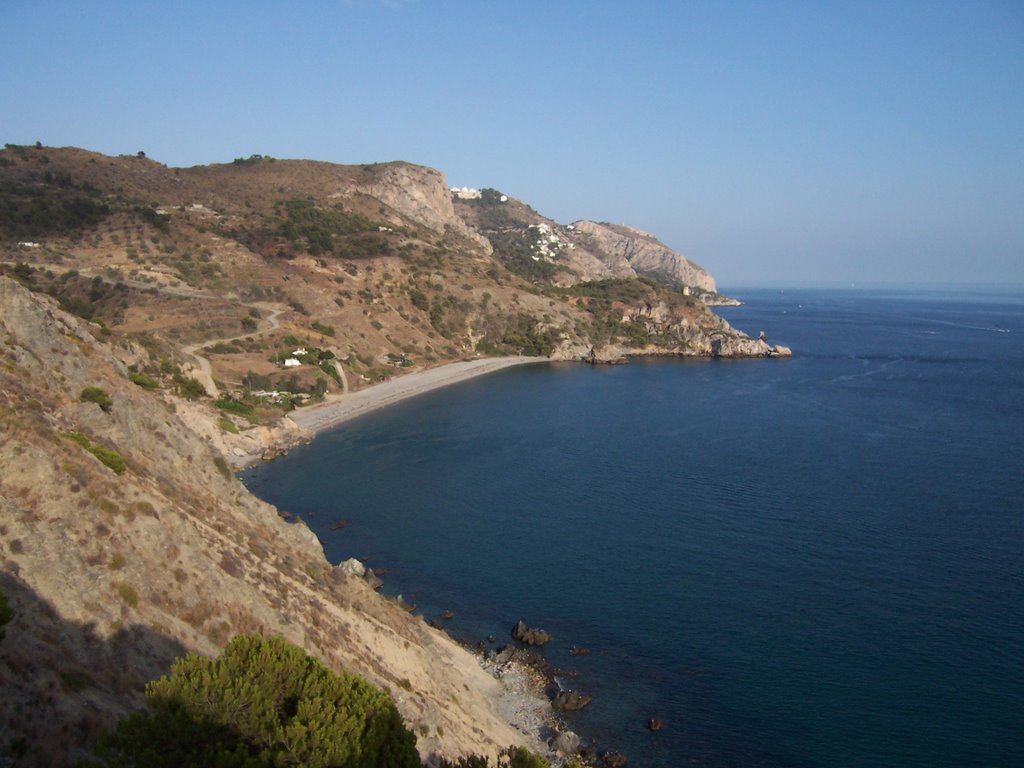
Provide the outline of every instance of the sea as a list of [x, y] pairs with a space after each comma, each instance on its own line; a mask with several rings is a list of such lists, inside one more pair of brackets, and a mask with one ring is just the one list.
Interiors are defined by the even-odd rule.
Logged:
[[722, 360], [647, 359], [620, 366], [545, 363], [512, 368], [426, 394], [350, 422], [242, 477], [255, 494], [308, 522], [334, 563], [356, 556], [385, 571], [385, 593], [401, 595], [429, 620], [450, 609], [449, 632], [471, 643], [494, 635], [502, 646], [519, 619], [554, 636], [542, 654], [560, 673], [558, 684], [593, 696], [589, 707], [566, 717], [567, 725], [598, 749], [624, 752], [630, 766], [930, 766], [1024, 766], [1024, 289], [878, 288], [735, 290], [744, 306], [715, 310], [735, 327], [794, 349], [792, 359]]

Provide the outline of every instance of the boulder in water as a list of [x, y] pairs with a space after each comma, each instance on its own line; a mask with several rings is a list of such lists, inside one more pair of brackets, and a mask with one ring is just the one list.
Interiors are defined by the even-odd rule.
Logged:
[[512, 634], [513, 639], [531, 646], [542, 646], [550, 642], [551, 637], [546, 631], [539, 629], [531, 629], [521, 620], [513, 627]]
[[564, 731], [559, 733], [550, 741], [550, 745], [553, 750], [569, 755], [574, 754], [580, 746], [580, 737], [572, 731]]
[[591, 697], [581, 693], [573, 691], [559, 691], [552, 702], [552, 707], [557, 710], [566, 711], [575, 711], [580, 710], [587, 706], [591, 701]]

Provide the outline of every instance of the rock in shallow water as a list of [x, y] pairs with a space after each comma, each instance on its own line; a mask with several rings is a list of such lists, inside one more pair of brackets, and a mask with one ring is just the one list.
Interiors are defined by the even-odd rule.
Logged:
[[532, 646], [542, 646], [550, 642], [551, 637], [546, 631], [539, 629], [530, 629], [521, 619], [514, 627], [512, 631], [512, 637], [516, 640]]
[[574, 711], [582, 709], [588, 705], [591, 701], [591, 697], [574, 691], [560, 691], [556, 695], [552, 702], [552, 707], [557, 710], [568, 711]]
[[572, 731], [565, 731], [557, 734], [551, 741], [550, 745], [553, 750], [566, 754], [574, 754], [579, 747], [580, 743], [580, 737]]

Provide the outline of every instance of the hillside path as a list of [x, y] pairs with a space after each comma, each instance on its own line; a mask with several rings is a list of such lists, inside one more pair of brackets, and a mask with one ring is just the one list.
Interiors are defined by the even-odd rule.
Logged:
[[209, 359], [199, 354], [198, 350], [204, 347], [220, 343], [229, 343], [259, 336], [276, 330], [281, 326], [278, 318], [285, 310], [283, 306], [259, 302], [242, 306], [269, 309], [271, 313], [264, 319], [268, 322], [268, 326], [252, 332], [228, 337], [209, 339], [182, 347], [182, 352], [196, 360], [196, 365], [191, 367], [185, 374], [190, 374], [202, 383], [208, 395], [215, 398], [219, 396], [219, 392], [214, 382], [212, 374], [212, 367]]

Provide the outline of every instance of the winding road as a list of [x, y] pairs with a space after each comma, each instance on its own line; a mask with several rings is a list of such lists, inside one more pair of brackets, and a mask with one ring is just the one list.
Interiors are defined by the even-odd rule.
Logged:
[[258, 302], [241, 306], [270, 310], [265, 319], [269, 325], [256, 331], [235, 336], [211, 339], [182, 347], [182, 353], [192, 357], [196, 362], [195, 366], [188, 364], [189, 370], [183, 371], [187, 375], [191, 375], [203, 385], [208, 395], [215, 398], [219, 396], [219, 392], [213, 379], [212, 372], [212, 367], [209, 359], [199, 354], [198, 350], [204, 347], [220, 343], [229, 343], [249, 338], [254, 338], [278, 329], [280, 325], [278, 318], [287, 308], [281, 305]]

